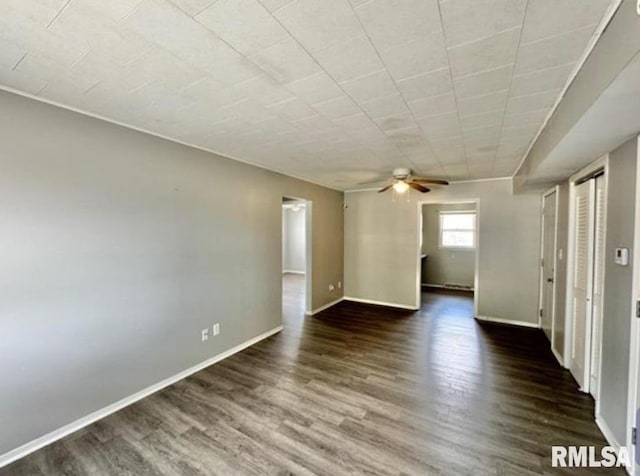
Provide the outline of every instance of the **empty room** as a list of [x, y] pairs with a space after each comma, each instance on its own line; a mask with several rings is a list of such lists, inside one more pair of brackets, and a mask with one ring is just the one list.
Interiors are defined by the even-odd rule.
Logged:
[[0, 0], [0, 475], [138, 475], [640, 475], [640, 252], [640, 8], [640, 0]]

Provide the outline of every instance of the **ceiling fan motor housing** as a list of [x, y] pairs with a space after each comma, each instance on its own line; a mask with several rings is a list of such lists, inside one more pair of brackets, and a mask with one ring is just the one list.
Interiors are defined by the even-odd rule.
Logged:
[[394, 179], [399, 180], [404, 180], [411, 176], [411, 170], [407, 168], [397, 168], [393, 170], [392, 174]]

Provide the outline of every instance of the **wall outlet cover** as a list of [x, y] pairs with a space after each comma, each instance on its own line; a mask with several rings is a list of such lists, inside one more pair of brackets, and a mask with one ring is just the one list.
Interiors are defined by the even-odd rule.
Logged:
[[203, 329], [201, 332], [201, 337], [202, 341], [204, 341], [208, 340], [209, 336], [209, 332], [208, 329]]
[[217, 323], [213, 325], [213, 335], [216, 336], [220, 333], [220, 325], [221, 324]]

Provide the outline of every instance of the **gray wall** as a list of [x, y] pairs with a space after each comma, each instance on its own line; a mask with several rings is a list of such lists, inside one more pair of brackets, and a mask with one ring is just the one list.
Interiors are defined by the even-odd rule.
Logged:
[[635, 209], [635, 199], [637, 152], [637, 139], [634, 138], [610, 153], [608, 185], [607, 222], [603, 308], [603, 328], [600, 413], [620, 444], [626, 443], [626, 420], [630, 340], [629, 342], [632, 295], [632, 265], [622, 267], [614, 263], [615, 247], [625, 247], [630, 249], [630, 263], [633, 263], [633, 252]]
[[[412, 191], [409, 202], [403, 198], [393, 202], [390, 194], [379, 194], [374, 191], [345, 193], [345, 201], [348, 207], [345, 212], [345, 296], [386, 302], [407, 306], [416, 306], [416, 288], [418, 268], [416, 261], [419, 237], [418, 200], [438, 201], [467, 201], [479, 199], [479, 283], [477, 294], [479, 315], [532, 323], [538, 323], [540, 237], [541, 231], [541, 196], [539, 192], [512, 194], [509, 179], [483, 182], [457, 183], [421, 196]], [[514, 272], [519, 277], [513, 280]]]
[[[0, 235], [0, 455], [276, 327], [281, 324], [281, 197], [292, 196], [313, 200], [313, 308], [337, 299], [341, 290], [328, 291], [328, 285], [343, 278], [343, 193], [337, 192], [0, 91], [0, 213], [2, 228]], [[217, 322], [221, 323], [221, 335], [202, 344], [199, 332]]]
[[440, 233], [440, 212], [460, 210], [475, 210], [475, 202], [467, 204], [445, 204], [423, 205], [422, 210], [423, 223], [422, 232], [422, 251], [429, 256], [422, 263], [422, 272], [421, 283], [426, 284], [438, 285], [455, 284], [474, 287], [476, 253], [474, 249], [444, 249], [440, 247], [439, 239]]
[[283, 270], [305, 273], [305, 260], [306, 256], [305, 249], [305, 208], [295, 211], [290, 208], [283, 208]]

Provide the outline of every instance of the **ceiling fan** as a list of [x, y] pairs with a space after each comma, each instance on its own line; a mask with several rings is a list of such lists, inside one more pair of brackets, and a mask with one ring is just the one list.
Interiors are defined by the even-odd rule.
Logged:
[[411, 169], [405, 168], [397, 168], [392, 171], [392, 183], [383, 187], [377, 193], [381, 193], [393, 188], [396, 193], [405, 193], [410, 187], [422, 193], [426, 193], [430, 191], [430, 189], [421, 184], [436, 185], [449, 185], [449, 182], [444, 180], [420, 178], [412, 176], [412, 172]]

